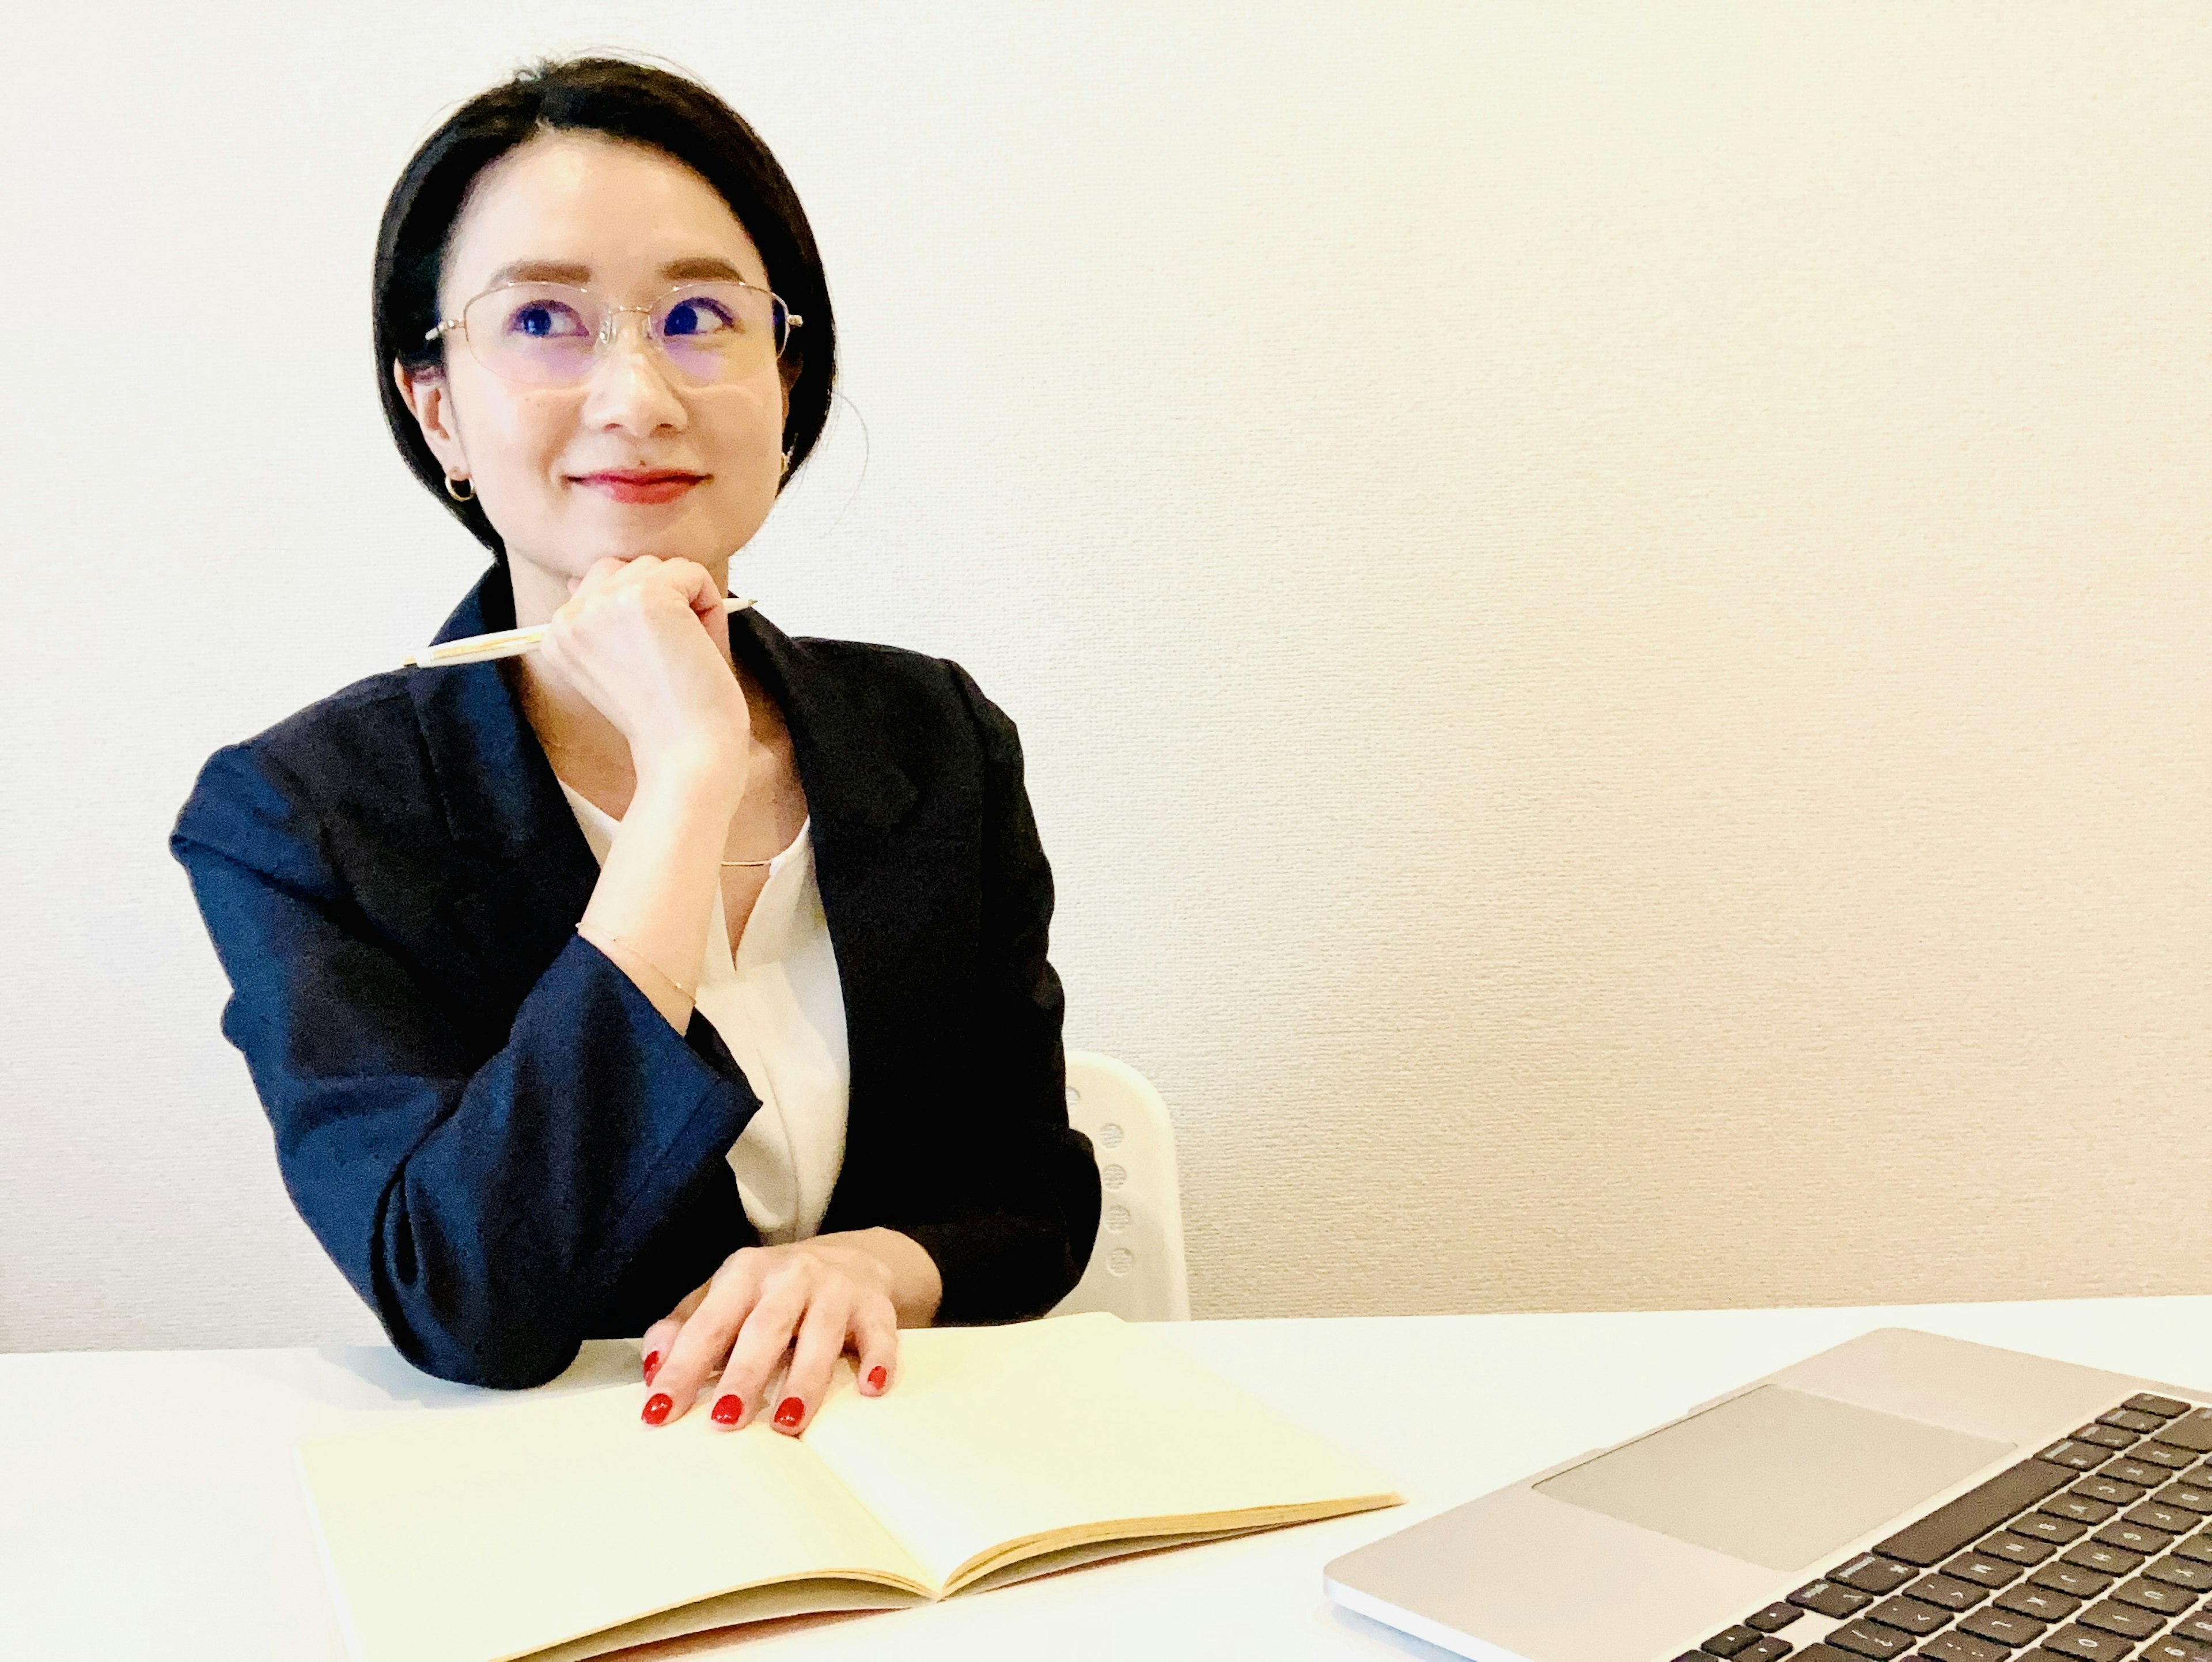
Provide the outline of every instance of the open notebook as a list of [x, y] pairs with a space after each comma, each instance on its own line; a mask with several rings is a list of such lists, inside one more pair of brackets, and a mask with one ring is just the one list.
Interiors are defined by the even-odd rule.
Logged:
[[1389, 1479], [1252, 1398], [1173, 1348], [1106, 1314], [1088, 1314], [1000, 1327], [904, 1331], [897, 1379], [883, 1397], [860, 1397], [847, 1366], [800, 1439], [757, 1422], [734, 1434], [712, 1427], [702, 1404], [672, 1427], [640, 1422], [642, 1387], [625, 1386], [445, 1413], [303, 1445], [299, 1459], [356, 1662], [570, 1662], [649, 1641], [775, 1616], [908, 1605], [1124, 1553], [1397, 1504]]

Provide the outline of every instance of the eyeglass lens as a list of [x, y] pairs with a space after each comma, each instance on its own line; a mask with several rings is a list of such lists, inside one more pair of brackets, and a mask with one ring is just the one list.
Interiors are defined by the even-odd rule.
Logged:
[[[489, 369], [510, 380], [544, 385], [575, 384], [587, 377], [611, 340], [623, 313], [591, 289], [563, 284], [543, 283], [504, 287], [478, 295], [463, 309], [464, 332], [471, 350]], [[646, 320], [650, 336], [672, 368], [691, 383], [710, 384], [745, 379], [774, 362], [781, 352], [787, 331], [782, 303], [768, 291], [736, 283], [702, 283], [684, 285], [660, 297]]]

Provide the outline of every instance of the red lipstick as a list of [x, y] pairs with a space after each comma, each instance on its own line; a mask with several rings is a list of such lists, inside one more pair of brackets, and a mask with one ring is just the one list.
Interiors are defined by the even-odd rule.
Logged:
[[664, 503], [674, 501], [703, 480], [705, 476], [677, 470], [606, 470], [574, 478], [576, 484], [595, 490], [616, 501], [629, 503]]

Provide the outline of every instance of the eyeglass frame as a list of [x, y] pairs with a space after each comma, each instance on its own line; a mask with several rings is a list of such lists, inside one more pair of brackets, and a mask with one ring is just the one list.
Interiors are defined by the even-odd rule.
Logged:
[[[645, 334], [665, 360], [668, 353], [651, 328], [650, 320], [660, 301], [681, 289], [705, 286], [701, 279], [673, 283], [656, 295], [653, 305], [643, 307], [606, 307], [593, 347], [592, 366], [595, 369], [615, 344], [619, 326], [616, 320], [623, 314], [635, 314], [647, 320]], [[440, 343], [453, 331], [459, 329], [473, 356], [490, 368], [467, 338], [465, 324], [465, 311], [486, 296], [513, 289], [562, 288], [593, 293], [590, 284], [518, 281], [495, 285], [470, 297], [459, 308], [462, 315], [442, 320], [423, 335], [424, 344]], [[714, 283], [743, 288], [768, 295], [773, 305], [782, 308], [786, 320], [783, 339], [778, 344], [773, 362], [781, 362], [792, 332], [802, 326], [805, 320], [773, 291], [737, 278], [716, 278]], [[571, 385], [581, 385], [590, 374], [585, 375]]]

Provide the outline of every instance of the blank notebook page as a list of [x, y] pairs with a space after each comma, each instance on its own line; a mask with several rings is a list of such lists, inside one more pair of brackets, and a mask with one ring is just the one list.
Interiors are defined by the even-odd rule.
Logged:
[[676, 1424], [653, 1428], [639, 1421], [640, 1389], [623, 1386], [423, 1417], [404, 1427], [310, 1441], [300, 1455], [328, 1559], [339, 1575], [361, 1662], [476, 1662], [540, 1649], [669, 1607], [781, 1577], [872, 1573], [918, 1583], [921, 1570], [798, 1441], [760, 1421], [734, 1434], [712, 1427], [703, 1404]]
[[805, 1440], [921, 1564], [932, 1582], [946, 1583], [1002, 1543], [1064, 1537], [1061, 1544], [1132, 1532], [1109, 1526], [1158, 1521], [1158, 1534], [1337, 1514], [1396, 1501], [1389, 1478], [1261, 1403], [1173, 1347], [1104, 1314], [1085, 1314], [994, 1328], [902, 1331], [895, 1387], [878, 1399], [842, 1392], [823, 1404]]

